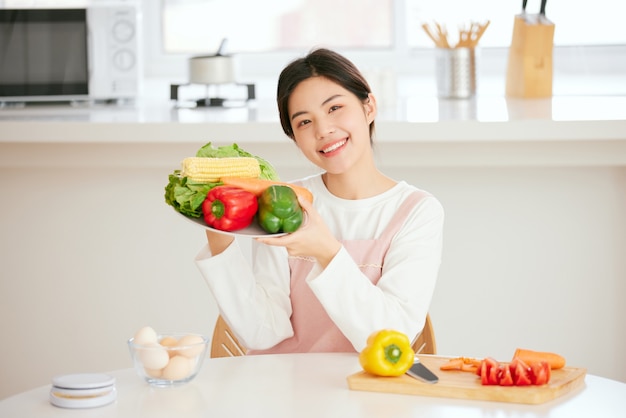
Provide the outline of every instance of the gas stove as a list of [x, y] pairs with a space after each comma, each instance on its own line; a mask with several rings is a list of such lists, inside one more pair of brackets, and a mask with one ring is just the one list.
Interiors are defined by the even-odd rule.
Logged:
[[236, 83], [220, 84], [208, 84], [187, 83], [183, 84], [170, 84], [170, 100], [174, 101], [176, 107], [195, 107], [199, 108], [208, 107], [215, 108], [238, 107], [244, 106], [251, 100], [256, 99], [256, 93], [255, 84]]

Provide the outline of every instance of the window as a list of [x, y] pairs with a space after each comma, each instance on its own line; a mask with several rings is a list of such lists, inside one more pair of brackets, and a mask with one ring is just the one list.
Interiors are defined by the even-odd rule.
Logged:
[[[309, 48], [313, 45], [325, 45], [340, 49], [353, 48], [394, 48], [394, 23], [402, 21], [403, 33], [397, 33], [397, 44], [406, 44], [408, 48], [432, 47], [432, 43], [422, 30], [421, 23], [439, 22], [446, 27], [452, 44], [458, 37], [458, 28], [472, 21], [483, 22], [490, 21], [490, 25], [481, 41], [481, 47], [508, 47], [511, 36], [513, 17], [521, 11], [521, 2], [496, 0], [345, 0], [341, 1], [333, 0], [162, 0], [162, 14], [163, 46], [166, 53], [204, 53], [216, 51], [222, 39], [227, 37], [230, 50], [238, 53]], [[546, 16], [558, 25], [555, 34], [555, 46], [606, 45], [626, 44], [626, 31], [620, 29], [622, 16], [626, 15], [626, 3], [619, 0], [594, 0], [594, 11], [604, 11], [601, 18], [588, 18], [589, 12], [581, 1], [557, 1], [546, 4]], [[540, 4], [539, 0], [528, 2], [527, 13], [538, 13]]]
[[208, 53], [217, 51], [223, 39], [227, 39], [228, 50], [236, 53], [257, 52], [308, 48], [312, 45], [326, 45], [338, 48], [392, 48], [392, 0], [291, 0], [238, 1], [228, 0], [164, 0], [162, 11], [163, 46], [166, 53]]
[[[223, 38], [227, 39], [226, 52], [236, 54], [245, 79], [274, 79], [285, 63], [318, 45], [331, 47], [345, 54], [361, 68], [367, 70], [392, 70], [398, 75], [432, 76], [434, 46], [421, 27], [422, 23], [440, 22], [447, 27], [451, 43], [455, 44], [459, 25], [490, 20], [490, 25], [480, 42], [480, 72], [501, 76], [505, 70], [514, 17], [521, 12], [522, 1], [486, 0], [289, 0], [167, 0], [153, 1], [143, 0], [146, 75], [185, 78], [188, 56], [216, 53]], [[626, 73], [626, 34], [619, 19], [626, 14], [626, 3], [621, 0], [594, 0], [592, 12], [588, 3], [574, 0], [547, 2], [546, 16], [556, 24], [554, 73], [593, 75], [610, 73], [614, 81], [607, 87], [623, 94], [625, 87], [614, 90]], [[538, 13], [540, 0], [528, 1], [527, 13]]]

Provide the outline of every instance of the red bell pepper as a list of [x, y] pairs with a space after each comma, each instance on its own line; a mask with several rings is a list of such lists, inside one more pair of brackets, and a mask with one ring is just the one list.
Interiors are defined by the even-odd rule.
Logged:
[[209, 191], [206, 198], [202, 204], [202, 210], [205, 222], [211, 227], [217, 229], [225, 231], [233, 231], [245, 228], [250, 225], [258, 209], [258, 204], [256, 196], [252, 193], [239, 188], [228, 186], [216, 186]]

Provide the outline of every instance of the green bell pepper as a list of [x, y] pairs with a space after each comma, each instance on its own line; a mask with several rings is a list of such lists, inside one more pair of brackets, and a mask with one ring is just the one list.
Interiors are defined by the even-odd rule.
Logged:
[[258, 199], [258, 223], [266, 232], [273, 233], [285, 232], [290, 233], [295, 231], [299, 228], [303, 221], [303, 211], [298, 201], [297, 196], [293, 189], [288, 186], [282, 185], [272, 185], [264, 190]]

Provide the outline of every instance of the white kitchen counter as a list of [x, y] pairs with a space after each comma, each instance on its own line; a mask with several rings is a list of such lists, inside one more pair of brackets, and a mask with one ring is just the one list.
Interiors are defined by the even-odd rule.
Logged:
[[[431, 96], [401, 99], [395, 108], [381, 108], [377, 120], [376, 143], [396, 165], [440, 166], [445, 165], [532, 165], [536, 164], [561, 165], [626, 165], [626, 95], [610, 96], [565, 96], [533, 100], [511, 99], [493, 96], [479, 96], [472, 100], [440, 100]], [[234, 142], [265, 155], [289, 147], [290, 142], [281, 131], [274, 100], [254, 100], [243, 106], [224, 108], [181, 108], [166, 100], [145, 100], [123, 105], [29, 106], [22, 108], [0, 108], [0, 148], [6, 150], [8, 145], [49, 144], [90, 144], [159, 145], [167, 147], [212, 142], [218, 144]], [[16, 163], [6, 155], [0, 158], [0, 163]]]
[[[586, 375], [582, 387], [559, 388], [556, 384], [544, 390], [562, 394], [555, 399], [539, 404], [529, 404], [488, 401], [477, 399], [482, 387], [468, 389], [466, 394], [459, 396], [458, 388], [453, 394], [445, 393], [442, 383], [426, 386], [418, 381], [403, 382], [405, 386], [422, 395], [379, 392], [350, 388], [346, 378], [360, 371], [357, 355], [339, 353], [288, 354], [206, 359], [199, 375], [187, 385], [171, 388], [153, 388], [142, 381], [134, 370], [126, 368], [108, 373], [115, 378], [118, 397], [116, 402], [99, 408], [77, 410], [73, 411], [52, 406], [49, 402], [50, 384], [44, 385], [0, 402], [0, 415], [7, 417], [65, 418], [78, 415], [89, 418], [193, 417], [270, 416], [275, 418], [312, 417], [358, 417], [362, 418], [386, 416], [398, 417], [435, 416], [439, 418], [521, 416], [528, 418], [587, 418], [592, 415], [607, 418], [621, 417], [623, 413], [623, 399], [626, 394], [626, 384], [593, 375]], [[516, 392], [506, 396], [510, 399], [519, 399], [521, 392]], [[439, 370], [434, 370], [443, 379], [451, 379]], [[535, 392], [538, 399], [546, 393]], [[456, 394], [460, 398], [444, 397]], [[519, 388], [497, 388], [514, 390]], [[430, 360], [424, 355], [424, 362]]]

